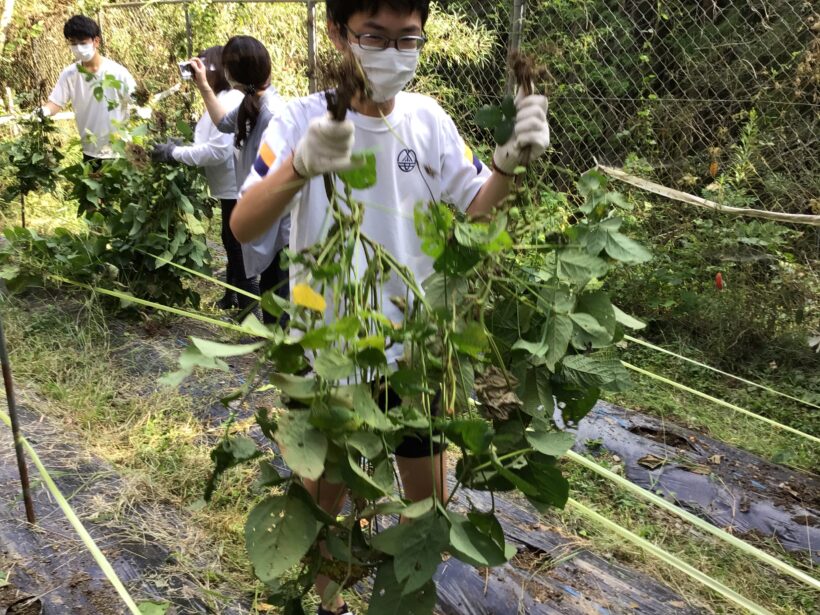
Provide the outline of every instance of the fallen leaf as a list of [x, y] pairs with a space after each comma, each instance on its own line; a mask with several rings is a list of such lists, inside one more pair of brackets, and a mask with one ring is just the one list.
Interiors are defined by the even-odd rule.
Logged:
[[709, 475], [712, 473], [711, 469], [707, 466], [698, 464], [694, 464], [690, 466], [686, 466], [686, 469], [694, 473], [705, 475]]
[[722, 455], [716, 454], [708, 458], [709, 462], [715, 465], [720, 465], [722, 461]]
[[637, 463], [642, 466], [653, 470], [666, 464], [666, 459], [656, 456], [652, 454], [648, 454], [638, 459]]

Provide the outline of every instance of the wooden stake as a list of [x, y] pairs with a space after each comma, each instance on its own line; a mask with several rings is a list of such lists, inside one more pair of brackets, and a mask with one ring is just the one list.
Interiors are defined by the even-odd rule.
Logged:
[[13, 384], [10, 364], [8, 358], [2, 320], [0, 320], [0, 359], [7, 400], [18, 467], [22, 488], [26, 517], [30, 524], [36, 524], [36, 519], [31, 496], [29, 479], [25, 460], [17, 415]]

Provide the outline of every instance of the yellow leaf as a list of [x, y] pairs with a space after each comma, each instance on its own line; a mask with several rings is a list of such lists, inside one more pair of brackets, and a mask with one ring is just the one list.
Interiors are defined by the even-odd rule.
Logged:
[[293, 302], [297, 305], [322, 313], [326, 310], [326, 302], [323, 296], [318, 293], [305, 283], [300, 283], [293, 288], [292, 295]]

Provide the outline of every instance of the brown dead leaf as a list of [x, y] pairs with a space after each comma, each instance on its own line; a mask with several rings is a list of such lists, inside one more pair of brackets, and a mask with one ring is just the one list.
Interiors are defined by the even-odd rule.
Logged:
[[652, 454], [648, 454], [636, 460], [638, 464], [651, 470], [654, 470], [666, 464], [666, 459], [657, 456]]
[[709, 462], [715, 465], [720, 465], [722, 461], [723, 456], [718, 454], [717, 454], [710, 456], [708, 459]]

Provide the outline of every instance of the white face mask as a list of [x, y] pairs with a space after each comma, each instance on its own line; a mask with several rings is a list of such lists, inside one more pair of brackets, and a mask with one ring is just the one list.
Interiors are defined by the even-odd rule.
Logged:
[[351, 44], [350, 48], [360, 62], [370, 84], [372, 92], [371, 99], [377, 103], [387, 102], [395, 97], [412, 80], [415, 75], [419, 60], [419, 51], [399, 51], [393, 48], [381, 50], [366, 50], [355, 44]]
[[93, 43], [84, 43], [86, 44], [71, 45], [70, 48], [75, 58], [78, 62], [89, 62], [95, 57], [96, 53]]

